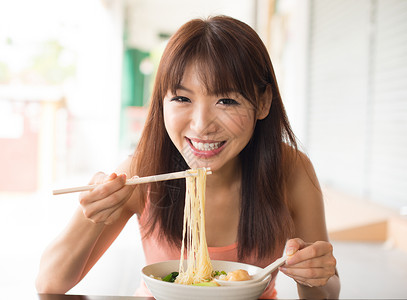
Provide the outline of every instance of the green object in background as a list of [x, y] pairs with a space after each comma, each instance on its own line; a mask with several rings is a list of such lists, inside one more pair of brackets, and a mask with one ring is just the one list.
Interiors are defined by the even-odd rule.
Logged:
[[144, 86], [145, 76], [141, 73], [140, 68], [140, 64], [145, 58], [149, 56], [149, 53], [136, 49], [128, 48], [130, 49], [125, 50], [123, 60], [122, 88], [122, 107], [124, 108], [130, 106], [143, 106], [144, 92]]
[[125, 50], [123, 56], [122, 79], [121, 113], [120, 111], [120, 141], [121, 147], [127, 147], [130, 132], [129, 121], [126, 112], [127, 108], [132, 107], [140, 107], [144, 106], [144, 102], [145, 94], [150, 92], [145, 90], [147, 77], [140, 71], [140, 63], [151, 54], [134, 48], [129, 48]]

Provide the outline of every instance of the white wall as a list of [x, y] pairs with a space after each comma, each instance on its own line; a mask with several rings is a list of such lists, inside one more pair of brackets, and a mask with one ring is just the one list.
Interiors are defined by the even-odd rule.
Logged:
[[128, 34], [128, 44], [133, 47], [148, 51], [156, 47], [160, 42], [158, 35], [160, 33], [172, 34], [183, 24], [193, 18], [204, 18], [213, 15], [223, 14], [231, 16], [241, 20], [254, 27], [255, 0], [208, 0], [200, 1], [178, 0], [169, 1], [165, 0], [128, 0], [126, 13], [128, 20], [129, 31]]
[[69, 132], [71, 152], [69, 152], [68, 163], [71, 174], [82, 173], [92, 174], [97, 171], [111, 172], [118, 163], [119, 116], [121, 104], [122, 45], [122, 1], [111, 1], [109, 6], [103, 6], [99, 0], [81, 2], [78, 8], [78, 23], [80, 27], [77, 38], [78, 52], [77, 79], [72, 83], [71, 92], [66, 98], [72, 121], [72, 128]]
[[313, 0], [311, 6], [309, 71], [308, 82], [307, 146], [314, 161], [319, 177], [323, 183], [339, 190], [380, 203], [382, 205], [398, 210], [407, 205], [407, 173], [406, 168], [407, 138], [407, 85], [406, 76], [407, 64], [406, 54], [407, 2], [403, 0], [381, 0], [377, 1], [363, 0]]
[[309, 21], [309, 0], [289, 0], [287, 1], [279, 1], [269, 25], [270, 38], [268, 46], [282, 97], [291, 125], [300, 142], [305, 145], [307, 141], [306, 127], [307, 117], [307, 93], [308, 89], [307, 84], [308, 51]]

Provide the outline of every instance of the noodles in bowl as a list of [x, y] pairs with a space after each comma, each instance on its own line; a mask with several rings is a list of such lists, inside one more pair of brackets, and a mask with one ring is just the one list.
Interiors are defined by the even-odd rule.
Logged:
[[[158, 300], [168, 300], [173, 299], [185, 300], [222, 299], [228, 299], [245, 300], [258, 299], [266, 288], [271, 277], [268, 277], [262, 281], [242, 286], [196, 286], [173, 283], [155, 279], [158, 277], [164, 278], [167, 275], [177, 270], [180, 262], [176, 260], [154, 263], [146, 266], [142, 270], [142, 277], [154, 297]], [[246, 270], [251, 275], [262, 269], [259, 267], [247, 264], [235, 262], [212, 260], [212, 265], [215, 270], [221, 270], [228, 272], [239, 269]]]
[[[246, 264], [226, 261], [210, 261], [206, 240], [205, 227], [205, 202], [206, 176], [208, 169], [202, 168], [193, 171], [197, 172], [198, 176], [190, 177], [186, 177], [186, 190], [183, 225], [182, 240], [182, 246], [179, 260], [161, 262], [149, 265], [142, 269], [142, 276], [147, 286], [155, 298], [159, 300], [174, 299], [208, 299], [215, 297], [218, 299], [240, 299], [244, 300], [257, 299], [263, 293], [269, 282], [270, 276], [261, 282], [249, 283], [241, 287], [237, 286], [218, 286], [215, 282], [211, 282], [213, 278], [214, 270], [229, 272], [240, 270], [247, 271], [248, 274], [253, 274], [262, 268]], [[161, 280], [169, 276], [172, 282]], [[175, 277], [169, 274], [177, 274], [176, 279]], [[188, 257], [184, 261], [184, 255]]]

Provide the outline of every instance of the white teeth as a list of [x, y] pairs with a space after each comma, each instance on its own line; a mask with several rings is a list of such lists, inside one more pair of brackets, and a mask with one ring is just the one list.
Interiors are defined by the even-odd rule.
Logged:
[[208, 151], [216, 149], [220, 147], [221, 143], [222, 142], [212, 143], [206, 143], [196, 142], [192, 140], [191, 141], [192, 145], [197, 149], [203, 151]]

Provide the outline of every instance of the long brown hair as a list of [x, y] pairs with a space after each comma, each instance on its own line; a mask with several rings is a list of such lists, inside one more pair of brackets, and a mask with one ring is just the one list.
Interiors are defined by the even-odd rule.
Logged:
[[[237, 91], [250, 101], [257, 110], [261, 105], [260, 101], [267, 88], [271, 89], [272, 103], [268, 117], [257, 121], [252, 138], [240, 154], [242, 169], [241, 210], [238, 232], [238, 254], [241, 259], [253, 253], [261, 258], [272, 255], [274, 250], [281, 246], [292, 232], [292, 221], [285, 197], [286, 169], [283, 163], [284, 146], [297, 150], [295, 137], [290, 127], [280, 95], [271, 61], [266, 48], [255, 31], [243, 22], [224, 16], [216, 16], [205, 20], [195, 19], [182, 26], [171, 38], [162, 56], [157, 72], [148, 115], [141, 139], [135, 153], [132, 164], [132, 171], [139, 176], [144, 176], [188, 169], [188, 165], [170, 139], [164, 126], [163, 109], [163, 100], [168, 90], [174, 92], [181, 82], [186, 66], [190, 63], [198, 64], [202, 81], [208, 91], [214, 94], [226, 94], [231, 91]], [[179, 247], [182, 240], [182, 226], [185, 191], [185, 183], [182, 179], [148, 185], [139, 185], [136, 191], [141, 199], [149, 199], [146, 228], [148, 236], [158, 227], [159, 236]]]

